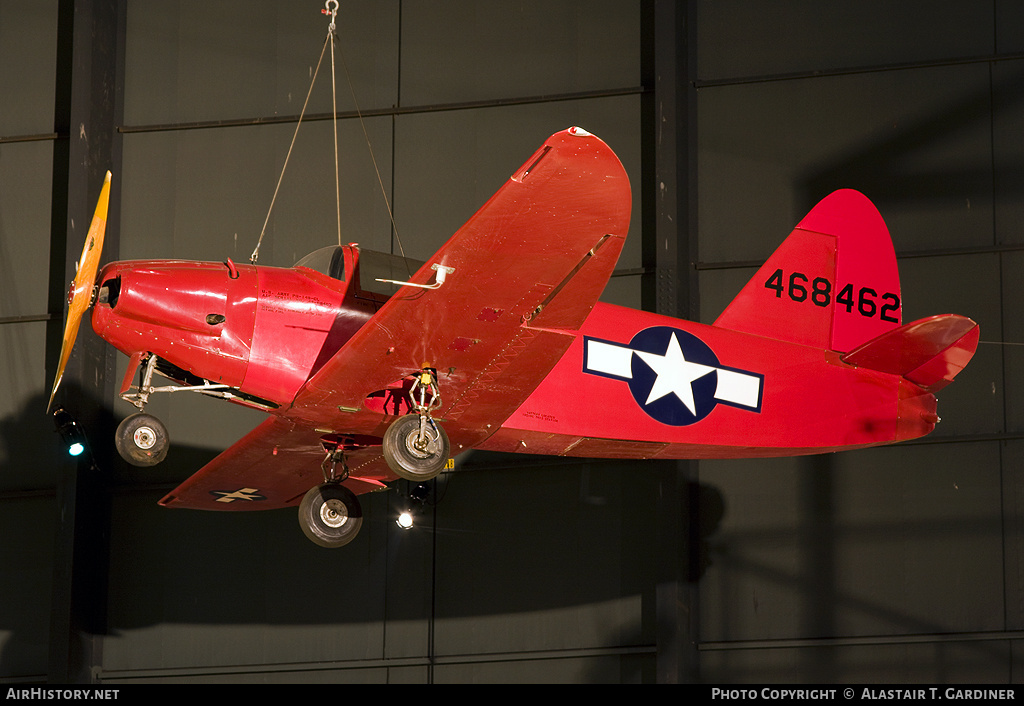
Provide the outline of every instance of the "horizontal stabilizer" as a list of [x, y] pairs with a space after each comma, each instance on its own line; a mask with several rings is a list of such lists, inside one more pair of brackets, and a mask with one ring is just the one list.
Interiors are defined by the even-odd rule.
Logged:
[[845, 363], [882, 372], [900, 375], [929, 392], [935, 392], [948, 385], [972, 358], [979, 340], [980, 330], [977, 324], [969, 318], [953, 314], [946, 314], [923, 319], [889, 331], [866, 343], [841, 357]]

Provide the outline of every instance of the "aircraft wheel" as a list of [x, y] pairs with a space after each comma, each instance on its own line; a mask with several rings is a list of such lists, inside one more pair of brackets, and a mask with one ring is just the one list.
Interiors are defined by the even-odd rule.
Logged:
[[133, 465], [143, 467], [155, 465], [164, 460], [168, 451], [169, 441], [167, 430], [157, 418], [147, 414], [138, 413], [125, 418], [118, 427], [115, 437], [115, 445], [122, 458]]
[[401, 478], [412, 481], [424, 481], [435, 477], [446, 465], [450, 451], [450, 442], [443, 428], [435, 422], [428, 421], [427, 426], [425, 443], [419, 443], [419, 415], [411, 414], [399, 418], [386, 431], [383, 438], [383, 455], [391, 470]]
[[360, 503], [354, 494], [342, 485], [335, 483], [328, 483], [313, 488], [306, 493], [299, 507], [299, 523], [305, 536], [319, 546], [327, 548], [338, 548], [351, 542], [359, 532], [363, 519]]

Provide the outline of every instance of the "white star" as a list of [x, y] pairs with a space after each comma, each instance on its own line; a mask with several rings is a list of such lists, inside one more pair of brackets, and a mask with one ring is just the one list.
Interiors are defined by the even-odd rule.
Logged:
[[679, 400], [685, 404], [692, 414], [697, 415], [691, 383], [698, 379], [717, 370], [717, 368], [686, 361], [675, 333], [673, 333], [665, 354], [661, 355], [639, 351], [633, 351], [656, 373], [656, 378], [645, 404], [647, 405], [671, 393], [675, 394]]

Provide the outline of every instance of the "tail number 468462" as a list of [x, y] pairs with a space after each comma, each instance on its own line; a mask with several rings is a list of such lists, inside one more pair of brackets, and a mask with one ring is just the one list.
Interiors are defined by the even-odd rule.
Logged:
[[[833, 283], [825, 277], [810, 278], [805, 274], [797, 271], [791, 272], [787, 278], [782, 269], [777, 269], [764, 283], [765, 288], [773, 290], [777, 298], [787, 297], [791, 300], [798, 303], [808, 302], [818, 307], [826, 307], [832, 304]], [[847, 283], [838, 293], [835, 298], [835, 304], [845, 307], [847, 312], [857, 311], [860, 315], [870, 318], [877, 316], [882, 320], [895, 323], [899, 322], [900, 297], [892, 293], [879, 294], [876, 290], [869, 287], [856, 287], [851, 283]]]

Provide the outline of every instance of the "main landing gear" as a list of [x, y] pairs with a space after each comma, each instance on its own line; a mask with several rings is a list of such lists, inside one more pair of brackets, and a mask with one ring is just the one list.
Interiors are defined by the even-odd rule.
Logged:
[[319, 546], [327, 548], [337, 548], [348, 544], [355, 538], [361, 527], [363, 520], [360, 504], [354, 494], [338, 482], [329, 482], [313, 488], [304, 495], [299, 507], [299, 523], [305, 536]]
[[344, 456], [346, 443], [343, 438], [334, 446], [328, 448], [326, 457], [321, 465], [325, 482], [309, 490], [300, 503], [298, 515], [299, 524], [306, 537], [319, 546], [327, 548], [337, 548], [348, 544], [357, 536], [363, 521], [361, 506], [356, 496], [341, 483], [350, 475]]
[[416, 482], [426, 481], [435, 477], [445, 468], [450, 454], [450, 442], [443, 428], [432, 418], [431, 413], [440, 406], [441, 400], [434, 372], [426, 368], [417, 373], [416, 380], [409, 392], [413, 412], [394, 421], [384, 434], [382, 445], [383, 455], [390, 469], [401, 478]]
[[[413, 412], [396, 420], [386, 431], [382, 441], [382, 453], [392, 471], [401, 478], [415, 482], [421, 482], [434, 478], [446, 467], [450, 451], [450, 442], [443, 428], [432, 418], [431, 413], [440, 406], [441, 400], [434, 372], [426, 368], [418, 373], [409, 394]], [[300, 527], [307, 538], [321, 547], [336, 548], [350, 543], [360, 530], [363, 520], [362, 511], [357, 497], [342, 484], [349, 472], [345, 459], [346, 442], [342, 438], [336, 445], [327, 447], [327, 454], [322, 464], [324, 483], [307, 491], [300, 504], [298, 515]]]

